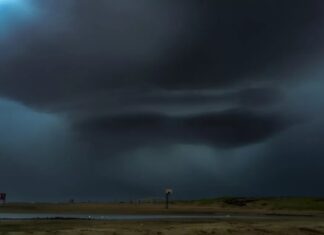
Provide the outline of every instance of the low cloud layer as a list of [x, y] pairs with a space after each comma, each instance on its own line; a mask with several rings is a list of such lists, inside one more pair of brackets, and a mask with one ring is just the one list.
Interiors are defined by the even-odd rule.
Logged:
[[281, 132], [294, 123], [288, 122], [277, 114], [261, 114], [239, 110], [232, 110], [219, 113], [210, 113], [184, 117], [174, 116], [174, 117], [158, 114], [149, 114], [145, 113], [135, 114], [127, 114], [110, 117], [102, 117], [81, 122], [76, 127], [80, 132], [91, 139], [103, 138], [107, 138], [107, 146], [120, 148], [121, 150], [148, 145], [165, 144], [183, 144], [206, 145], [223, 148], [233, 148], [262, 142]]

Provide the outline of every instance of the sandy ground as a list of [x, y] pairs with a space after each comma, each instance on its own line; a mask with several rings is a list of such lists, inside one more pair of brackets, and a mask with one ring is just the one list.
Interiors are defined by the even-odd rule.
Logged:
[[84, 235], [89, 234], [134, 235], [138, 235], [142, 234], [147, 235], [205, 235], [220, 234], [218, 235], [237, 234], [245, 235], [265, 234], [296, 235], [307, 234], [311, 235], [318, 234], [324, 234], [324, 219], [319, 218], [313, 219], [297, 218], [297, 219], [262, 221], [240, 220], [229, 220], [203, 221], [184, 221], [136, 222], [115, 222], [93, 221], [62, 221], [58, 220], [44, 221], [4, 221], [0, 222], [0, 235], [7, 235], [30, 234], [41, 235], [54, 234], [61, 235], [70, 234], [75, 235], [80, 234]]
[[35, 204], [29, 203], [23, 203], [19, 204], [15, 203], [15, 204], [0, 205], [0, 213], [69, 213], [92, 214], [139, 214], [143, 215], [152, 214], [225, 214], [275, 214], [308, 215], [319, 215], [324, 217], [324, 211], [298, 210], [289, 210], [281, 209], [279, 210], [266, 208], [252, 207], [232, 207], [215, 204], [211, 205], [203, 205], [181, 204], [170, 205], [170, 209], [166, 210], [164, 204], [103, 204], [89, 203], [67, 204], [43, 204], [39, 203]]
[[148, 235], [152, 234], [155, 235], [208, 235], [217, 234], [221, 235], [236, 234], [244, 235], [267, 234], [294, 235], [307, 234], [311, 235], [318, 234], [324, 234], [324, 212], [321, 210], [314, 211], [308, 210], [302, 210], [272, 209], [269, 207], [260, 207], [259, 204], [242, 207], [236, 207], [219, 204], [206, 205], [182, 204], [172, 204], [170, 210], [166, 210], [163, 204], [89, 204], [85, 203], [73, 204], [24, 204], [8, 204], [0, 207], [0, 213], [69, 213], [104, 214], [210, 214], [219, 214], [262, 215], [266, 214], [275, 216], [267, 217], [267, 219], [254, 219], [250, 218], [238, 219], [231, 218], [200, 221], [196, 220], [182, 220], [147, 222], [117, 222], [101, 221], [79, 220], [41, 220], [19, 221], [0, 221], [0, 235], [18, 235], [29, 234], [43, 235], [52, 234], [61, 235], [70, 234], [74, 235], [79, 234], [83, 235], [90, 234], [133, 235], [141, 234]]

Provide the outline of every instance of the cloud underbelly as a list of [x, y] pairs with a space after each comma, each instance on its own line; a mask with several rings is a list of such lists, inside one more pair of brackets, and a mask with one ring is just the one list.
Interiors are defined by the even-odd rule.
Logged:
[[251, 111], [237, 110], [230, 110], [224, 112], [203, 114], [188, 116], [170, 116], [159, 114], [150, 113], [130, 114], [126, 114], [115, 116], [109, 116], [90, 119], [77, 123], [75, 127], [80, 135], [84, 137], [86, 140], [93, 141], [92, 136], [96, 136], [98, 141], [103, 141], [109, 146], [113, 146], [122, 150], [148, 145], [163, 144], [177, 144], [181, 143], [206, 145], [214, 147], [227, 148], [233, 148], [252, 144], [262, 142], [288, 128], [293, 122], [287, 122], [285, 118], [276, 113], [264, 114], [259, 114]]

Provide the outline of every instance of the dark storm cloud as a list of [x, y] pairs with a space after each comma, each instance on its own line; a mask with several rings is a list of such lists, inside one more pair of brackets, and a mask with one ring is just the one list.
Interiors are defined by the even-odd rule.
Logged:
[[262, 114], [248, 111], [238, 110], [232, 110], [219, 113], [211, 113], [185, 117], [173, 116], [173, 117], [160, 114], [126, 114], [117, 116], [96, 118], [87, 120], [78, 124], [76, 128], [91, 139], [100, 136], [107, 139], [105, 143], [108, 146], [122, 149], [137, 148], [143, 145], [170, 144], [175, 143], [208, 145], [218, 147], [230, 148], [253, 144], [261, 142], [275, 135], [289, 127], [293, 122], [289, 122], [278, 114]]
[[[279, 186], [272, 191], [276, 194], [281, 193], [304, 170], [312, 172], [312, 160], [317, 165], [311, 175], [321, 178], [320, 167], [323, 163], [319, 156], [323, 153], [318, 138], [323, 138], [322, 129], [309, 125], [310, 130], [322, 130], [311, 135], [315, 141], [307, 142], [307, 132], [302, 127], [321, 115], [323, 83], [313, 84], [314, 79], [322, 79], [322, 62], [324, 31], [323, 0], [248, 0], [94, 0], [23, 0], [24, 16], [20, 18], [13, 4], [8, 12], [0, 17], [0, 160], [6, 160], [0, 167], [0, 171], [12, 180], [6, 182], [1, 178], [0, 187], [14, 195], [24, 195], [28, 192], [31, 198], [50, 198], [44, 194], [58, 195], [53, 197], [101, 198], [126, 197], [132, 193], [137, 197], [150, 196], [167, 185], [175, 185], [180, 196], [191, 195], [201, 197], [207, 195], [268, 193], [273, 183]], [[304, 190], [309, 188], [307, 173], [303, 175]], [[33, 182], [27, 185], [22, 179]]]
[[26, 31], [18, 29], [17, 36], [20, 40], [15, 39], [10, 48], [19, 47], [8, 51], [6, 57], [1, 59], [1, 69], [0, 92], [4, 95], [32, 105], [49, 109], [51, 105], [60, 104], [86, 96], [93, 96], [100, 91], [108, 93], [115, 89], [123, 90], [132, 89], [197, 89], [201, 88], [219, 89], [223, 86], [237, 86], [241, 84], [282, 82], [288, 80], [296, 80], [289, 71], [298, 69], [292, 64], [297, 64], [318, 52], [316, 47], [323, 37], [319, 29], [323, 23], [320, 1], [296, 1], [292, 3], [287, 1], [250, 1], [246, 4], [239, 1], [156, 1], [141, 0], [135, 3], [131, 1], [96, 1], [83, 0], [55, 3], [49, 0], [47, 4], [32, 0], [35, 5], [39, 5], [49, 16], [45, 22], [38, 22]]
[[194, 90], [176, 91], [153, 92], [146, 94], [142, 92], [138, 97], [134, 96], [132, 101], [135, 103], [152, 104], [174, 104], [176, 103], [184, 105], [189, 104], [207, 104], [205, 103], [222, 104], [222, 103], [253, 107], [274, 105], [284, 99], [284, 95], [281, 90], [276, 88], [270, 87], [258, 87], [256, 88], [243, 88], [231, 91], [224, 91], [220, 92], [217, 90], [206, 90], [198, 91]]
[[[140, 0], [135, 3], [129, 0], [117, 1], [95, 1], [84, 0], [64, 2], [44, 1], [30, 1], [39, 12], [39, 19], [31, 25], [20, 28], [10, 37], [10, 41], [2, 41], [1, 45], [5, 56], [0, 56], [0, 94], [40, 110], [66, 114], [69, 122], [76, 127], [79, 135], [91, 142], [105, 143], [109, 140], [117, 146], [116, 151], [131, 143], [134, 147], [161, 143], [168, 139], [169, 143], [185, 143], [202, 144], [217, 147], [236, 147], [264, 141], [278, 132], [288, 127], [289, 114], [282, 115], [272, 114], [283, 110], [271, 110], [283, 101], [288, 81], [296, 81], [285, 70], [298, 61], [319, 51], [314, 50], [322, 37], [318, 30], [322, 22], [320, 1], [295, 1], [290, 3], [279, 1], [250, 1], [244, 4], [239, 1], [158, 1]], [[305, 30], [313, 39], [304, 38]], [[271, 115], [259, 114], [259, 108]], [[90, 131], [97, 125], [101, 131]], [[232, 112], [238, 110], [251, 109], [246, 112]], [[142, 116], [133, 116], [138, 111], [142, 112]], [[178, 117], [171, 116], [176, 109]], [[122, 126], [131, 127], [127, 131]]]

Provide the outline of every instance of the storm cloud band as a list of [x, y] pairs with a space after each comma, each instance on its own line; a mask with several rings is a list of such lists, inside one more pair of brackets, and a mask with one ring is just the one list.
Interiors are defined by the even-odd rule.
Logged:
[[75, 198], [90, 199], [135, 198], [159, 195], [161, 188], [173, 185], [180, 198], [189, 195], [200, 197], [220, 195], [281, 195], [324, 194], [322, 187], [314, 186], [315, 179], [323, 179], [323, 149], [321, 143], [323, 135], [323, 73], [324, 5], [322, 0], [135, 0], [19, 0], [6, 2], [6, 7], [0, 6], [0, 162], [0, 190], [23, 200]]
[[230, 110], [220, 113], [212, 113], [180, 117], [178, 116], [169, 116], [161, 114], [148, 113], [130, 114], [126, 114], [115, 116], [90, 119], [79, 123], [75, 126], [79, 133], [86, 136], [101, 136], [101, 138], [106, 138], [107, 145], [119, 145], [123, 146], [127, 149], [134, 147], [166, 143], [170, 144], [175, 143], [208, 145], [213, 147], [230, 148], [243, 146], [262, 142], [286, 129], [294, 123], [289, 122], [279, 114], [265, 114], [242, 110]]

